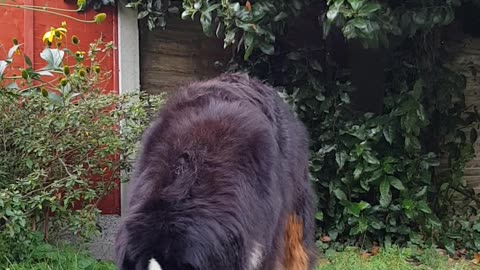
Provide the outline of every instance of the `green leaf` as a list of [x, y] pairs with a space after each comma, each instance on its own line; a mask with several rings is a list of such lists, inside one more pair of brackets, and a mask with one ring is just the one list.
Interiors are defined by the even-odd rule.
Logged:
[[331, 21], [335, 20], [339, 13], [339, 10], [331, 9], [329, 9], [327, 13], [327, 19]]
[[314, 70], [318, 71], [319, 72], [323, 72], [323, 69], [319, 61], [318, 60], [314, 60], [314, 61], [310, 63], [310, 67]]
[[370, 207], [370, 204], [368, 202], [362, 201], [358, 203], [360, 210], [362, 210], [366, 209]]
[[347, 208], [350, 214], [354, 215], [355, 217], [359, 217], [362, 210], [366, 209], [366, 208], [370, 207], [370, 204], [364, 201], [362, 201], [358, 203], [349, 203], [347, 206]]
[[432, 211], [425, 201], [422, 201], [418, 202], [416, 206], [418, 210], [419, 210], [425, 213], [430, 214], [432, 213]]
[[96, 261], [90, 260], [92, 259], [80, 258], [78, 261], [78, 268], [81, 269], [88, 269], [90, 267], [94, 266], [95, 262]]
[[217, 9], [222, 5], [220, 4], [212, 4], [214, 5], [210, 5], [204, 12], [209, 12], [209, 13]]
[[26, 162], [27, 167], [31, 169], [32, 169], [33, 165], [33, 161], [29, 159], [27, 159]]
[[262, 52], [268, 55], [273, 55], [275, 50], [273, 45], [269, 43], [264, 42], [259, 44], [259, 48], [260, 48]]
[[410, 150], [417, 151], [421, 150], [421, 145], [417, 137], [412, 136], [408, 135], [405, 138], [405, 145], [406, 149]]
[[287, 59], [292, 60], [294, 61], [299, 60], [303, 57], [302, 56], [300, 53], [296, 52], [291, 52], [286, 55]]
[[427, 121], [426, 114], [425, 116], [425, 111], [422, 105], [420, 103], [419, 107], [416, 112], [419, 120], [422, 122], [423, 122]]
[[[10, 83], [10, 84], [6, 86], [6, 89], [13, 89], [18, 90], [19, 88], [19, 87], [16, 82], [14, 82]], [[1, 75], [0, 73], [0, 77], [1, 79]]]
[[372, 32], [373, 29], [371, 25], [371, 21], [359, 18], [356, 18], [348, 22], [357, 28], [357, 29], [361, 30], [366, 33]]
[[386, 179], [384, 179], [380, 184], [380, 205], [385, 208], [391, 203], [392, 197], [390, 190], [390, 184], [388, 180]]
[[348, 0], [348, 1], [352, 7], [352, 9], [356, 11], [357, 9], [358, 11], [360, 7], [364, 4], [364, 0]]
[[300, 0], [293, 0], [292, 2], [295, 9], [300, 10], [302, 7], [303, 6]]
[[[350, 98], [348, 94], [347, 93], [343, 93], [340, 97], [340, 100], [345, 103], [348, 104], [350, 104], [351, 100], [350, 102]], [[323, 70], [319, 70], [317, 71], [321, 71]]]
[[369, 191], [370, 189], [369, 184], [368, 186], [368, 181], [365, 180], [367, 179], [361, 179], [360, 181], [360, 185], [365, 191]]
[[63, 103], [63, 98], [59, 95], [55, 93], [49, 92], [48, 95], [48, 97], [50, 101], [59, 105], [62, 105]]
[[413, 13], [413, 17], [412, 17], [414, 22], [419, 25], [425, 25], [427, 21], [427, 13], [425, 9], [421, 9], [416, 12]]
[[209, 12], [205, 12], [201, 14], [200, 18], [200, 22], [202, 26], [203, 32], [209, 37], [213, 36], [212, 21], [211, 13]]
[[10, 217], [14, 216], [14, 213], [11, 208], [8, 207], [5, 211], [5, 215]]
[[451, 9], [453, 8], [446, 8], [446, 13], [444, 18], [443, 25], [447, 25], [451, 23], [455, 18], [455, 12]]
[[425, 195], [427, 190], [427, 186], [424, 186], [421, 190], [416, 193], [415, 196], [416, 197], [418, 198], [423, 196]]
[[351, 229], [349, 234], [352, 236], [357, 235], [361, 233], [361, 230], [359, 225], [356, 226]]
[[380, 178], [385, 175], [383, 170], [379, 169], [381, 170], [375, 170], [369, 180], [370, 181], [374, 181]]
[[376, 11], [380, 9], [381, 9], [381, 5], [377, 3], [375, 3], [369, 2], [361, 7], [359, 11], [359, 15], [362, 16], [367, 16]]
[[287, 13], [282, 11], [273, 18], [273, 21], [276, 22], [280, 21], [288, 17], [288, 14]]
[[374, 220], [370, 221], [370, 226], [373, 228], [377, 230], [379, 230], [385, 227], [385, 224], [382, 222], [377, 220]]
[[444, 191], [448, 189], [449, 187], [449, 183], [447, 182], [445, 183], [444, 183], [441, 185], [439, 190], [442, 191]]
[[434, 215], [428, 215], [428, 217], [427, 218], [431, 225], [435, 227], [440, 228], [442, 225], [441, 221]]
[[237, 12], [239, 11], [241, 7], [240, 8], [240, 3], [236, 2], [230, 5], [230, 6], [233, 11]]
[[197, 1], [194, 3], [194, 7], [197, 11], [198, 10], [202, 7], [202, 2], [204, 1]]
[[386, 141], [390, 144], [394, 143], [393, 142], [394, 134], [394, 127], [393, 129], [392, 125], [388, 125], [383, 128], [383, 134]]
[[62, 50], [46, 48], [40, 53], [41, 58], [48, 62], [48, 66], [44, 68], [42, 69], [44, 70], [53, 69], [57, 69], [61, 68], [61, 66], [65, 52]]
[[323, 212], [320, 211], [315, 214], [315, 219], [319, 221], [323, 221], [324, 215], [323, 217]]
[[425, 161], [427, 165], [431, 167], [436, 167], [440, 165], [440, 162], [437, 157], [436, 154], [432, 153], [428, 153], [424, 158], [424, 163]]
[[217, 38], [220, 38], [224, 33], [224, 24], [221, 22], [219, 22], [216, 30], [216, 34], [215, 32]]
[[375, 157], [373, 155], [370, 151], [364, 151], [362, 155], [363, 159], [367, 162], [371, 164], [380, 164], [379, 160]]
[[419, 100], [423, 92], [424, 83], [422, 79], [418, 79], [415, 83], [413, 87], [413, 97], [417, 100]]
[[24, 59], [26, 64], [30, 67], [32, 67], [32, 63], [30, 59], [27, 55], [24, 55]]
[[337, 188], [333, 191], [336, 197], [341, 201], [347, 201], [347, 197], [345, 193], [341, 190]]
[[401, 181], [397, 178], [393, 176], [389, 176], [388, 178], [390, 182], [391, 186], [392, 186], [398, 190], [402, 191], [406, 189], [405, 188]]
[[344, 167], [346, 160], [348, 156], [346, 152], [344, 151], [339, 151], [341, 152], [336, 152], [336, 161], [339, 167], [339, 169], [342, 169]]
[[474, 225], [473, 225], [472, 229], [478, 232], [480, 232], [480, 222], [478, 222]]
[[361, 209], [360, 211], [359, 205], [355, 203], [351, 203], [347, 205], [348, 212], [354, 216], [357, 217], [359, 217]]
[[443, 242], [445, 248], [450, 254], [454, 254], [455, 252], [455, 246], [453, 241], [447, 238], [444, 238], [442, 242]]
[[383, 171], [387, 174], [393, 174], [395, 170], [394, 165], [393, 165], [390, 163], [385, 163], [383, 166]]
[[413, 200], [408, 199], [404, 199], [406, 200], [403, 200], [402, 205], [403, 208], [407, 210], [411, 209], [413, 208], [415, 204]]
[[361, 175], [363, 171], [363, 165], [361, 164], [357, 164], [357, 165], [353, 173], [354, 179], [357, 180]]
[[225, 35], [224, 42], [224, 46], [225, 48], [229, 45], [233, 43], [235, 39], [235, 35], [236, 33], [235, 29], [233, 30], [227, 30]]
[[250, 56], [253, 51], [256, 41], [256, 36], [254, 33], [250, 32], [244, 32], [244, 40], [245, 52], [244, 59], [245, 61], [248, 60]]
[[434, 9], [433, 16], [433, 23], [437, 24], [441, 24], [444, 20], [444, 18], [445, 14], [442, 11], [444, 10], [440, 9], [436, 9], [435, 11]]
[[480, 238], [479, 240], [478, 236], [474, 238], [474, 244], [476, 249], [479, 250], [480, 250]]
[[46, 70], [41, 70], [43, 71], [38, 71], [37, 73], [42, 76], [54, 76], [50, 71]]
[[140, 20], [146, 17], [149, 13], [150, 12], [146, 10], [142, 10], [144, 11], [139, 12], [137, 16], [137, 19]]
[[189, 19], [192, 14], [193, 13], [189, 10], [184, 10], [181, 15], [181, 18], [184, 20]]

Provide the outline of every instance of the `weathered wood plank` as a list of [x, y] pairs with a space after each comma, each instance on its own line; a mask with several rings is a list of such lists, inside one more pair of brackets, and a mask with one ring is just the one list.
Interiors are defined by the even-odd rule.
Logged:
[[176, 17], [168, 18], [167, 28], [164, 30], [159, 29], [152, 31], [142, 31], [140, 40], [141, 52], [141, 90], [151, 94], [155, 94], [174, 89], [180, 85], [193, 80], [210, 78], [219, 74], [220, 70], [215, 67], [215, 61], [219, 61], [224, 63], [229, 60], [230, 51], [223, 48], [223, 41], [219, 39], [206, 37], [201, 28], [199, 22], [185, 21]]
[[[451, 60], [451, 67], [465, 76], [467, 81], [467, 84], [465, 92], [466, 106], [475, 106], [480, 108], [480, 78], [473, 70], [480, 70], [480, 38], [470, 38], [459, 35], [460, 31], [456, 30], [457, 35], [452, 37], [450, 40], [450, 44], [451, 48], [454, 53], [454, 56]], [[476, 157], [466, 165], [465, 174], [465, 181], [477, 191], [475, 192], [480, 192], [480, 140], [475, 145]]]

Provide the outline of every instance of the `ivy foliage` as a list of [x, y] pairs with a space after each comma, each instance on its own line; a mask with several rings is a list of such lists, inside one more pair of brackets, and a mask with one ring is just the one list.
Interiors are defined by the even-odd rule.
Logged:
[[[479, 0], [422, 0], [418, 1], [332, 0], [325, 1], [305, 0], [265, 0], [261, 1], [201, 0], [182, 0], [180, 9], [182, 19], [199, 21], [205, 34], [223, 39], [225, 46], [236, 46], [237, 50], [227, 70], [243, 70], [263, 79], [276, 86], [309, 129], [311, 137], [311, 176], [318, 193], [318, 245], [323, 248], [340, 248], [344, 244], [370, 245], [374, 242], [389, 243], [424, 243], [439, 244], [452, 253], [461, 248], [480, 251], [480, 231], [478, 209], [480, 199], [464, 181], [465, 166], [473, 157], [478, 125], [480, 118], [476, 108], [466, 106], [464, 93], [466, 86], [466, 79], [447, 66], [448, 53], [444, 48], [442, 39], [445, 27], [455, 22], [457, 11], [466, 5], [478, 6]], [[359, 108], [353, 95], [360, 90], [352, 82], [352, 71], [333, 56], [341, 49], [331, 44], [339, 35], [348, 43], [359, 42], [366, 48], [386, 48], [385, 86], [379, 95], [382, 101], [380, 110], [366, 113]], [[179, 6], [179, 2], [160, 0], [139, 0], [134, 6], [139, 9], [139, 18], [150, 20], [151, 15], [161, 21], [160, 26], [165, 26], [165, 12], [155, 13], [153, 7], [159, 4], [168, 11], [168, 7]], [[294, 42], [302, 28], [294, 28], [303, 21], [316, 25], [304, 30], [302, 42]], [[313, 43], [305, 41], [314, 37], [322, 37], [324, 41]], [[153, 21], [147, 25], [152, 29], [158, 25]]]
[[[440, 244], [453, 253], [456, 248], [465, 247], [471, 250], [479, 250], [478, 198], [465, 183], [463, 176], [466, 163], [474, 157], [473, 143], [477, 140], [477, 127], [480, 119], [476, 109], [465, 107], [463, 91], [466, 85], [464, 77], [442, 66], [439, 57], [435, 63], [439, 68], [432, 69], [431, 63], [422, 64], [409, 54], [414, 48], [407, 46], [390, 59], [388, 74], [389, 83], [386, 87], [383, 110], [378, 114], [355, 111], [350, 97], [354, 89], [349, 81], [350, 74], [325, 63], [326, 48], [307, 49], [303, 48], [293, 50], [278, 45], [279, 52], [275, 56], [255, 55], [255, 60], [232, 68], [245, 70], [262, 77], [277, 86], [309, 129], [312, 140], [311, 173], [319, 197], [318, 232], [319, 245], [324, 248], [332, 247], [330, 241], [334, 240], [333, 248], [341, 248], [340, 243], [369, 245], [374, 242], [402, 244], [406, 242]], [[413, 39], [407, 43], [416, 44]]]

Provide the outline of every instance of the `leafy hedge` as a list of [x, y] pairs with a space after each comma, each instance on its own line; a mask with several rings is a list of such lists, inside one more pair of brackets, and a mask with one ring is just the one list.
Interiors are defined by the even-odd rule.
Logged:
[[[87, 237], [97, 233], [96, 218], [99, 213], [98, 204], [116, 185], [116, 180], [121, 179], [121, 172], [130, 170], [131, 163], [129, 159], [136, 149], [136, 142], [148, 123], [147, 102], [152, 102], [158, 107], [162, 97], [147, 100], [135, 95], [121, 95], [104, 93], [105, 82], [110, 79], [111, 71], [102, 70], [103, 61], [108, 58], [114, 48], [113, 44], [99, 39], [87, 45], [88, 50], [83, 51], [75, 34], [68, 38], [66, 24], [59, 27], [53, 27], [43, 37], [46, 46], [40, 55], [46, 65], [36, 70], [28, 55], [23, 54], [22, 47], [15, 39], [6, 56], [0, 62], [0, 260], [0, 264], [6, 260], [16, 261], [27, 256], [30, 244], [38, 242], [37, 232], [41, 232], [44, 239], [48, 239], [50, 234], [66, 229]], [[124, 126], [120, 133], [119, 125]]]

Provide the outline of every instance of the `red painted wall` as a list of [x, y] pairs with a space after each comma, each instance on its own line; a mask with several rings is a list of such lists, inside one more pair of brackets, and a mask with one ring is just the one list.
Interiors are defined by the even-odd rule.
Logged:
[[[21, 50], [31, 59], [35, 69], [43, 67], [45, 63], [40, 57], [40, 52], [45, 48], [41, 40], [45, 32], [49, 31], [51, 27], [60, 27], [64, 20], [67, 24], [69, 39], [72, 32], [79, 38], [82, 49], [87, 52], [89, 43], [102, 36], [105, 42], [112, 41], [117, 45], [117, 15], [115, 7], [109, 7], [103, 8], [101, 12], [105, 12], [107, 16], [106, 20], [101, 24], [87, 24], [70, 19], [51, 14], [4, 7], [0, 7], [0, 43], [2, 46], [0, 50], [2, 60], [12, 45], [12, 38], [16, 38], [18, 42], [24, 44]], [[105, 60], [102, 65], [102, 70], [111, 70], [113, 75], [111, 79], [105, 83], [105, 92], [113, 93], [118, 93], [118, 55], [116, 50], [113, 55]], [[46, 6], [65, 9], [76, 9], [76, 1], [48, 0], [16, 0], [15, 3], [19, 5], [25, 5]], [[99, 206], [103, 214], [120, 214], [120, 195], [119, 190], [115, 190], [108, 196], [101, 201]], [[79, 14], [75, 12], [69, 12], [68, 15], [86, 20], [91, 20], [98, 13], [94, 11], [90, 11], [85, 13]], [[17, 67], [22, 67], [23, 63], [22, 58], [18, 57], [14, 64]], [[12, 3], [12, 1], [6, 1], [6, 3]]]

